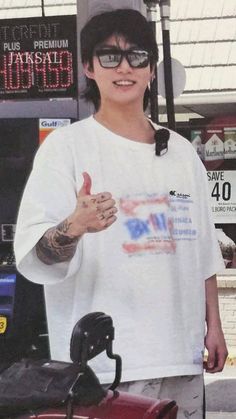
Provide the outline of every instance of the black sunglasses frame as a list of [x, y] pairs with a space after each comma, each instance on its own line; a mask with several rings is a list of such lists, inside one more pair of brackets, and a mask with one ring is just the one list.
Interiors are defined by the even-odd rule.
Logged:
[[[149, 51], [136, 48], [128, 49], [129, 50], [124, 50], [116, 48], [104, 48], [106, 47], [95, 50], [94, 54], [98, 59], [101, 66], [101, 67], [106, 68], [115, 68], [119, 67], [124, 57], [126, 59], [128, 63], [131, 68], [146, 68], [151, 62], [151, 54]], [[118, 56], [119, 58], [119, 62], [118, 62], [114, 65], [106, 65], [102, 62], [101, 57], [105, 55], [109, 55], [109, 54]], [[137, 65], [133, 65], [131, 57], [129, 57], [133, 54], [134, 54], [142, 56], [146, 54], [146, 58], [144, 61]]]

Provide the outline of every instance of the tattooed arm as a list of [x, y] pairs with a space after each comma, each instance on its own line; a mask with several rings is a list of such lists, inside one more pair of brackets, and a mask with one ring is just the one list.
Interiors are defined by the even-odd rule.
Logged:
[[67, 261], [71, 260], [75, 253], [79, 237], [69, 237], [68, 232], [70, 225], [68, 219], [67, 219], [61, 223], [57, 226], [47, 230], [43, 237], [39, 241], [36, 246], [36, 252], [39, 259], [43, 262], [48, 265], [55, 263]]
[[48, 265], [61, 262], [70, 261], [75, 254], [78, 242], [85, 233], [99, 232], [107, 228], [116, 221], [116, 216], [114, 215], [117, 211], [114, 200], [109, 192], [105, 192], [94, 195], [90, 194], [91, 180], [88, 174], [84, 173], [84, 183], [77, 196], [77, 204], [74, 212], [62, 222], [46, 231], [46, 232], [36, 245], [36, 252], [39, 259], [44, 263]]

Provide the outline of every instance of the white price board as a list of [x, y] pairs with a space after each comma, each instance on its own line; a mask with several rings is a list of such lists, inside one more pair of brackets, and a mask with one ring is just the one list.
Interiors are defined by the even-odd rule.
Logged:
[[224, 170], [220, 171], [207, 171], [210, 194], [213, 217], [215, 223], [236, 223], [236, 171], [230, 170]]

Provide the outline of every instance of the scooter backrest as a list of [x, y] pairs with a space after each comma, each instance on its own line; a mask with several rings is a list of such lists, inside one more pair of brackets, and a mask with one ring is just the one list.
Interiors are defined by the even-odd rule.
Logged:
[[90, 313], [86, 315], [76, 323], [72, 333], [70, 345], [70, 356], [72, 361], [77, 363], [81, 363], [86, 362], [96, 356], [102, 352], [107, 349], [108, 343], [114, 339], [114, 330], [113, 323], [111, 317], [101, 312], [97, 312], [93, 313]]
[[86, 315], [76, 323], [72, 333], [70, 344], [70, 355], [72, 362], [81, 364], [81, 372], [86, 367], [88, 359], [90, 360], [105, 350], [108, 357], [116, 361], [115, 378], [114, 382], [110, 387], [110, 389], [115, 389], [119, 384], [121, 377], [121, 366], [122, 362], [119, 355], [113, 354], [112, 347], [112, 342], [114, 339], [114, 331], [113, 322], [111, 317], [102, 312], [94, 312]]

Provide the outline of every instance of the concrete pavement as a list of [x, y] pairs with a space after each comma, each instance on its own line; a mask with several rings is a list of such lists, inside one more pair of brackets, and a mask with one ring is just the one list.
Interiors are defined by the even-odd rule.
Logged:
[[226, 365], [223, 372], [218, 374], [205, 374], [206, 403], [206, 408], [207, 412], [206, 419], [236, 419], [236, 365], [232, 366]]
[[231, 413], [233, 412], [228, 413], [222, 412], [207, 412], [206, 417], [206, 419], [236, 419], [236, 413]]

